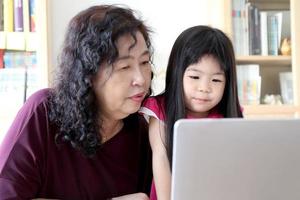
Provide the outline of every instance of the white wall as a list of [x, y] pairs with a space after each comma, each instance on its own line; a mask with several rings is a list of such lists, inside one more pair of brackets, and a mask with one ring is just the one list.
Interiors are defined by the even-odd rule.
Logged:
[[133, 9], [139, 11], [142, 17], [146, 22], [148, 26], [152, 27], [154, 33], [152, 39], [154, 46], [155, 53], [154, 56], [154, 62], [155, 66], [154, 70], [156, 75], [154, 80], [153, 87], [156, 94], [164, 88], [164, 71], [167, 64], [168, 57], [172, 46], [177, 36], [186, 28], [194, 25], [205, 24], [213, 25], [218, 27], [222, 18], [222, 11], [222, 6], [216, 8], [211, 5], [222, 4], [223, 0], [185, 0], [181, 1], [163, 0], [91, 0], [50, 0], [50, 17], [49, 15], [50, 24], [49, 31], [50, 29], [51, 53], [52, 57], [51, 60], [54, 67], [57, 63], [57, 58], [63, 39], [66, 27], [70, 19], [80, 11], [92, 5], [99, 4], [104, 4], [115, 3], [127, 5]]

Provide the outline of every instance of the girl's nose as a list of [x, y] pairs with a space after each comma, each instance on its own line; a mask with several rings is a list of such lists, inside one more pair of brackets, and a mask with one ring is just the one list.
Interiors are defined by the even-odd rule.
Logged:
[[202, 82], [197, 89], [199, 92], [208, 93], [212, 92], [211, 91], [211, 87], [210, 87], [209, 83], [204, 82], [206, 83]]

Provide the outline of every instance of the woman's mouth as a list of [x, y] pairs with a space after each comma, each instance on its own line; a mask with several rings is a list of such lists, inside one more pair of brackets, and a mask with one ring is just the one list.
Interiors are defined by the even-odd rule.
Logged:
[[142, 102], [145, 96], [145, 94], [146, 93], [143, 92], [139, 93], [130, 97], [130, 99], [131, 99], [136, 102]]

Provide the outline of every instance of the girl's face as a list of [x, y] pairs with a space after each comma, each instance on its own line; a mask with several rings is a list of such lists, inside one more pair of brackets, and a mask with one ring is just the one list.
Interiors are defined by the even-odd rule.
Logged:
[[110, 119], [122, 119], [135, 112], [137, 112], [141, 105], [142, 101], [149, 90], [151, 79], [151, 68], [149, 51], [145, 42], [144, 38], [140, 32], [137, 32], [136, 37], [137, 40], [135, 46], [132, 47], [134, 40], [132, 36], [128, 34], [120, 37], [117, 41], [117, 45], [119, 56], [115, 62], [111, 65], [105, 63], [101, 65], [99, 70], [93, 80], [93, 86], [101, 112], [102, 117]]
[[224, 92], [226, 80], [225, 73], [221, 68], [217, 60], [213, 56], [209, 55], [204, 55], [198, 62], [187, 67], [184, 73], [183, 80], [184, 99], [188, 116], [195, 118], [207, 117], [207, 116], [211, 109], [215, 107], [221, 100]]

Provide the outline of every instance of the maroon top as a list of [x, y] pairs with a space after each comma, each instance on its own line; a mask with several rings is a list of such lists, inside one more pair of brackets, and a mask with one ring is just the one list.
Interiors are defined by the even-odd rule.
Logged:
[[140, 115], [134, 125], [124, 123], [123, 129], [116, 135], [100, 147], [96, 155], [92, 158], [87, 158], [80, 152], [71, 147], [71, 145], [66, 143], [56, 146], [54, 139], [57, 127], [50, 123], [47, 115], [48, 111], [47, 100], [49, 89], [45, 89], [36, 93], [27, 101], [19, 112], [8, 132], [0, 148], [0, 199], [17, 199], [48, 198], [80, 200], [89, 199], [104, 199], [116, 196], [139, 192], [144, 192], [149, 193], [152, 176], [151, 167], [151, 151], [148, 139], [148, 126]]

